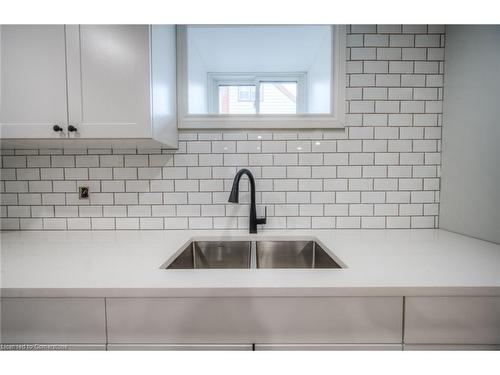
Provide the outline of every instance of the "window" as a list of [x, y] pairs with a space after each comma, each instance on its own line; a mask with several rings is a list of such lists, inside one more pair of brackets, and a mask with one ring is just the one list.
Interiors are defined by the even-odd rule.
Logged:
[[306, 128], [343, 127], [344, 110], [345, 42], [345, 29], [340, 26], [316, 25], [269, 26], [235, 25], [191, 25], [178, 27], [178, 58], [179, 128]]
[[271, 73], [267, 74], [261, 73], [208, 73], [209, 87], [208, 97], [210, 114], [238, 115], [259, 114], [296, 114], [305, 112], [306, 90], [306, 73], [293, 73], [283, 74]]
[[241, 102], [254, 102], [255, 100], [255, 86], [237, 86], [238, 90], [238, 101]]

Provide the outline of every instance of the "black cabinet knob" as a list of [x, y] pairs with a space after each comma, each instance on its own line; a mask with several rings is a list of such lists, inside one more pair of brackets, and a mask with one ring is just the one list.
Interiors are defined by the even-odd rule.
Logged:
[[76, 132], [77, 130], [77, 128], [72, 125], [69, 125], [68, 127], [68, 131], [71, 132]]
[[63, 128], [58, 125], [54, 125], [53, 128], [54, 131], [57, 132], [62, 132], [63, 130]]

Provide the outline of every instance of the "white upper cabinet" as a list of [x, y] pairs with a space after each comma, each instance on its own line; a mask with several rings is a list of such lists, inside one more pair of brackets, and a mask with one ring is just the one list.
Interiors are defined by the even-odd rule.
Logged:
[[1, 39], [0, 60], [0, 110], [1, 138], [55, 138], [66, 137], [66, 133], [62, 131], [57, 132], [53, 130], [55, 124], [65, 129], [67, 121], [67, 107], [65, 61], [65, 31], [63, 25], [20, 26], [0, 26]]
[[[70, 147], [99, 145], [177, 148], [176, 85], [176, 35], [175, 26], [121, 25], [70, 25], [66, 26], [39, 26], [41, 33], [31, 26], [2, 27], [2, 142], [12, 138], [21, 139], [30, 138], [47, 139], [56, 136], [66, 138], [62, 144]], [[26, 136], [19, 129], [26, 123], [36, 125], [43, 123], [46, 128], [38, 127], [36, 132]], [[55, 132], [52, 127], [57, 124], [63, 128], [63, 132]], [[40, 46], [41, 37], [51, 50]], [[22, 90], [30, 92], [30, 96], [23, 96]], [[23, 48], [18, 47], [20, 39], [23, 43]], [[9, 77], [6, 86], [3, 79]], [[50, 34], [47, 28], [53, 29]]]
[[117, 137], [122, 138], [146, 138], [152, 136], [149, 105], [150, 94], [149, 27], [141, 25], [122, 26], [118, 25], [82, 25], [80, 26], [67, 26], [68, 51], [67, 55], [68, 77], [68, 94], [69, 124], [75, 126], [79, 131], [72, 135], [87, 138]]

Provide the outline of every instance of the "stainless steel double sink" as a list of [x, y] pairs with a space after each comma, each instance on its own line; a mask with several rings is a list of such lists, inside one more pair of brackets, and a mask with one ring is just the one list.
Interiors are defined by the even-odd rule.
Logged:
[[258, 240], [254, 241], [246, 240], [206, 240], [200, 241], [192, 240], [173, 257], [164, 264], [161, 268], [170, 269], [223, 269], [282, 268], [289, 269], [298, 268], [302, 269], [311, 268], [344, 268], [342, 262], [325, 250], [316, 240]]

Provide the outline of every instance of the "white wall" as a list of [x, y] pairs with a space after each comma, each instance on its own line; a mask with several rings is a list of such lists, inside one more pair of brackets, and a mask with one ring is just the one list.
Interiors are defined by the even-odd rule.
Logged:
[[440, 218], [440, 226], [445, 229], [500, 243], [500, 26], [451, 26], [447, 28], [445, 86], [443, 120], [442, 180]]
[[208, 110], [207, 88], [208, 84], [207, 77], [207, 69], [201, 55], [200, 55], [198, 46], [195, 40], [189, 39], [188, 40], [188, 88], [189, 92], [188, 99], [188, 111], [192, 114], [206, 114]]
[[321, 42], [314, 59], [307, 72], [308, 102], [307, 113], [327, 113], [331, 111], [331, 86], [332, 70], [331, 66], [332, 46], [332, 36], [330, 30], [326, 30], [321, 37]]

